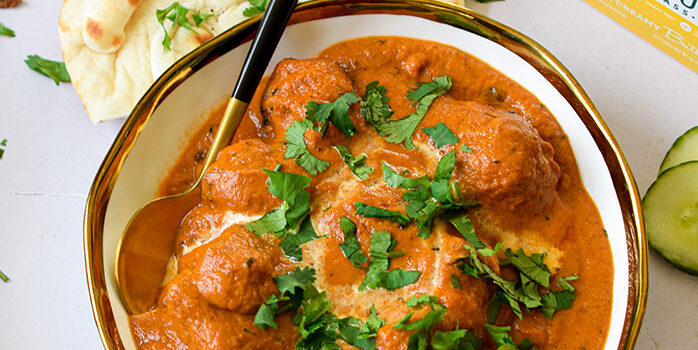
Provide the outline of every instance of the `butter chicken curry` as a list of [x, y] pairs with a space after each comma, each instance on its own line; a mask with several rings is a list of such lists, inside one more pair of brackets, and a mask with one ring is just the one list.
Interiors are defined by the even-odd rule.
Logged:
[[[601, 349], [605, 343], [610, 316], [613, 269], [609, 244], [596, 208], [583, 186], [569, 142], [551, 113], [528, 91], [479, 60], [456, 49], [437, 43], [397, 37], [368, 37], [337, 43], [310, 59], [284, 59], [260, 85], [232, 144], [222, 151], [204, 178], [200, 204], [185, 217], [179, 228], [169, 270], [156, 306], [148, 312], [130, 317], [133, 335], [139, 349]], [[191, 184], [217, 126], [214, 116], [194, 139], [161, 188], [162, 194], [177, 193]]]

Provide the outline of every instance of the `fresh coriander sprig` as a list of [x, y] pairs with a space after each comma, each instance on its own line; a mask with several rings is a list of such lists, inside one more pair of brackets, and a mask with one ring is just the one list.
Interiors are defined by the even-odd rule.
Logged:
[[324, 170], [329, 166], [329, 162], [319, 159], [311, 154], [310, 153], [305, 142], [305, 131], [309, 129], [314, 129], [312, 122], [308, 120], [302, 120], [300, 121], [295, 121], [287, 130], [285, 137], [287, 144], [287, 148], [285, 154], [285, 158], [293, 158], [297, 164], [307, 170], [312, 175], [316, 175]]
[[348, 148], [342, 145], [335, 145], [334, 147], [339, 153], [345, 163], [349, 168], [359, 179], [364, 180], [368, 179], [369, 174], [373, 172], [373, 169], [366, 165], [367, 154], [363, 154], [358, 157], [353, 156]]
[[36, 55], [29, 55], [25, 61], [29, 68], [52, 79], [58, 86], [60, 82], [70, 82], [71, 79], [66, 69], [64, 62], [54, 61], [44, 59]]
[[418, 271], [405, 271], [401, 269], [396, 269], [389, 272], [387, 271], [389, 267], [391, 258], [402, 256], [405, 252], [397, 251], [392, 251], [397, 242], [391, 236], [389, 232], [385, 231], [379, 231], [372, 234], [370, 245], [370, 254], [369, 267], [365, 277], [358, 289], [361, 291], [369, 288], [373, 289], [382, 288], [389, 290], [394, 290], [416, 282], [422, 274]]
[[384, 86], [380, 85], [378, 81], [374, 81], [366, 85], [366, 90], [363, 98], [361, 102], [361, 112], [366, 122], [380, 132], [380, 127], [392, 116], [393, 112], [388, 103], [390, 98], [386, 97], [387, 90]]
[[407, 93], [407, 98], [413, 100], [413, 105], [418, 104], [415, 112], [401, 119], [395, 120], [390, 120], [382, 124], [378, 127], [380, 135], [386, 137], [387, 142], [396, 143], [404, 143], [405, 147], [409, 149], [414, 149], [415, 147], [411, 139], [412, 135], [427, 112], [430, 106], [436, 98], [446, 93], [452, 87], [452, 79], [448, 76], [444, 75], [438, 77], [431, 82], [425, 83], [418, 83], [418, 88]]
[[9, 28], [5, 27], [1, 22], [0, 24], [0, 35], [2, 36], [15, 37], [15, 32]]
[[459, 141], [455, 134], [442, 122], [432, 127], [426, 128], [421, 129], [431, 137], [437, 147], [440, 148], [444, 146], [458, 143]]
[[356, 235], [357, 231], [356, 225], [347, 217], [341, 217], [339, 223], [344, 236], [344, 243], [340, 244], [340, 248], [344, 254], [350, 261], [356, 268], [367, 269], [361, 265], [368, 260], [361, 250], [360, 244]]
[[160, 9], [156, 10], [156, 17], [158, 22], [162, 27], [165, 33], [162, 43], [165, 50], [170, 51], [172, 50], [171, 45], [171, 37], [166, 28], [164, 23], [165, 19], [169, 19], [173, 24], [173, 27], [171, 35], [173, 36], [179, 26], [191, 31], [198, 35], [198, 32], [193, 28], [189, 18], [187, 17], [190, 12], [192, 12], [192, 18], [194, 26], [200, 27], [201, 23], [205, 21], [214, 14], [203, 14], [185, 7], [178, 2], [174, 2], [168, 7], [164, 9]]
[[243, 15], [247, 17], [252, 17], [256, 15], [264, 13], [269, 4], [269, 0], [249, 0], [250, 5], [252, 6], [243, 10]]
[[327, 130], [329, 121], [336, 126], [345, 136], [350, 137], [354, 135], [357, 131], [348, 113], [349, 107], [353, 104], [359, 102], [360, 100], [356, 93], [352, 91], [339, 96], [334, 102], [324, 103], [319, 103], [315, 101], [310, 101], [305, 104], [306, 114], [306, 118], [314, 122], [319, 123], [318, 131], [324, 136]]

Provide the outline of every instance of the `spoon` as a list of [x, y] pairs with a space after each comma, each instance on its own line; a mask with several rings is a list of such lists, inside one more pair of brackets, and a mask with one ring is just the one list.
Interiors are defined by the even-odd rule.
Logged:
[[137, 211], [126, 227], [118, 247], [115, 273], [122, 301], [130, 314], [139, 314], [147, 311], [154, 306], [164, 279], [176, 232], [183, 218], [200, 200], [200, 186], [207, 169], [216, 159], [219, 152], [231, 142], [246, 109], [254, 93], [275, 50], [297, 1], [298, 0], [271, 0], [246, 58], [236, 85], [227, 106], [211, 146], [204, 160], [201, 172], [193, 185], [183, 193], [159, 198], [151, 201]]

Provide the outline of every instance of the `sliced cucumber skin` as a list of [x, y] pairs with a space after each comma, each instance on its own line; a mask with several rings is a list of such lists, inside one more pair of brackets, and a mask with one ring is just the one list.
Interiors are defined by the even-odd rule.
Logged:
[[698, 126], [695, 126], [687, 131], [678, 138], [675, 141], [665, 156], [659, 170], [659, 176], [665, 171], [670, 168], [685, 162], [694, 160], [698, 160]]
[[[683, 234], [682, 232], [667, 232], [667, 228], [670, 224], [666, 222], [672, 215], [662, 215], [663, 208], [661, 207], [663, 202], [675, 200], [683, 201], [672, 197], [679, 196], [685, 196], [690, 201], [698, 202], [698, 161], [688, 161], [665, 170], [649, 188], [643, 199], [643, 210], [645, 218], [645, 226], [649, 245], [661, 256], [667, 261], [679, 269], [693, 275], [698, 275], [698, 262], [691, 260], [690, 256], [698, 256], [698, 238], [693, 242], [677, 242]], [[666, 247], [666, 235], [674, 236], [674, 242], [668, 245], [674, 245], [678, 252], [683, 249], [685, 254], [690, 255], [682, 261], [672, 253], [672, 247]], [[678, 186], [669, 183], [677, 177], [687, 177], [691, 180]], [[688, 253], [684, 248], [688, 244]], [[660, 193], [668, 191], [672, 193]], [[654, 207], [659, 204], [659, 208]], [[678, 246], [683, 243], [683, 247]]]

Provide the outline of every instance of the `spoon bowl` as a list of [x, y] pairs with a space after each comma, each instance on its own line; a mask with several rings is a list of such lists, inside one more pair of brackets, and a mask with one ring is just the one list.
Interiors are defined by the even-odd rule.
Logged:
[[206, 171], [215, 161], [219, 152], [231, 142], [246, 109], [280, 39], [297, 1], [293, 0], [271, 0], [246, 58], [231, 98], [228, 103], [211, 146], [204, 160], [200, 173], [195, 182], [189, 189], [182, 193], [155, 199], [139, 209], [130, 220], [118, 245], [115, 266], [116, 280], [123, 303], [130, 314], [139, 314], [147, 311], [153, 307], [164, 280], [178, 228], [184, 216], [200, 202], [201, 184]]

